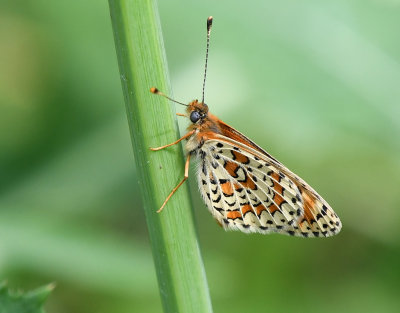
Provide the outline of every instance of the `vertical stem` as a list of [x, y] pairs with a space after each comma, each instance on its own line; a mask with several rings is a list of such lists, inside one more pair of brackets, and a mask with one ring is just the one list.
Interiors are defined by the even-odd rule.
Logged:
[[144, 205], [162, 301], [165, 312], [212, 312], [211, 303], [206, 278], [195, 231], [190, 199], [186, 183], [177, 191], [160, 214], [155, 213], [172, 189], [183, 177], [184, 165], [181, 146], [177, 145], [156, 152], [150, 151], [148, 147], [157, 147], [174, 141], [179, 137], [172, 104], [162, 97], [156, 96], [149, 92], [150, 87], [156, 86], [167, 94], [171, 94], [168, 81], [167, 66], [157, 8], [155, 0], [109, 0], [109, 4], [121, 78], [136, 165], [144, 200]]

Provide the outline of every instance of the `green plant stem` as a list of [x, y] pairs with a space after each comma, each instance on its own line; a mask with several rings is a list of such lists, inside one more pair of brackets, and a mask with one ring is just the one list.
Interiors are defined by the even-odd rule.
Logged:
[[144, 205], [162, 301], [165, 312], [212, 312], [207, 283], [194, 226], [191, 204], [187, 186], [185, 183], [174, 195], [160, 214], [155, 213], [172, 189], [184, 176], [184, 163], [181, 144], [156, 152], [150, 151], [148, 147], [158, 147], [175, 141], [178, 137], [178, 131], [172, 104], [162, 97], [154, 95], [149, 92], [150, 87], [155, 86], [167, 94], [171, 94], [168, 81], [167, 68], [156, 2], [152, 0], [109, 0], [110, 9], [121, 79], [138, 175], [144, 200]]

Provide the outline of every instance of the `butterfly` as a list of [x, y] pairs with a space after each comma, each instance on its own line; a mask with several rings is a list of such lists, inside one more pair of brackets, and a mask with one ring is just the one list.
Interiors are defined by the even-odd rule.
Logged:
[[334, 235], [340, 231], [342, 226], [339, 217], [322, 197], [302, 179], [291, 171], [275, 158], [244, 135], [209, 112], [208, 106], [204, 101], [204, 96], [207, 68], [210, 34], [213, 18], [209, 17], [207, 21], [207, 43], [202, 102], [195, 100], [187, 104], [171, 99], [153, 86], [150, 91], [187, 107], [186, 114], [176, 114], [188, 117], [192, 123], [188, 128], [188, 133], [173, 143], [150, 150], [157, 151], [187, 140], [185, 148], [187, 152], [184, 179], [175, 187], [157, 212], [161, 212], [171, 197], [186, 180], [189, 175], [189, 164], [192, 156], [199, 160], [199, 165], [197, 177], [200, 191], [203, 199], [212, 215], [225, 230], [237, 230], [247, 233], [279, 233], [303, 237], [326, 237]]

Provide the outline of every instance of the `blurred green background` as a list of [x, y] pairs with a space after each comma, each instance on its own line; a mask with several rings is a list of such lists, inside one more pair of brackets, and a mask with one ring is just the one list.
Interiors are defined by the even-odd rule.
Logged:
[[[206, 100], [212, 112], [254, 140], [312, 185], [331, 205], [342, 219], [343, 231], [334, 238], [309, 240], [276, 235], [265, 236], [223, 232], [213, 220], [199, 197], [193, 168], [190, 184], [194, 200], [197, 228], [215, 312], [398, 312], [400, 286], [400, 157], [400, 0], [270, 1], [227, 2], [223, 1], [182, 2], [175, 0], [158, 2], [174, 95], [177, 100], [186, 102], [200, 97], [205, 49], [205, 19], [212, 14], [215, 19], [211, 41]], [[11, 287], [29, 289], [54, 281], [58, 285], [45, 307], [50, 312], [161, 312], [161, 307], [134, 165], [119, 76], [107, 1], [4, 1], [0, 2], [0, 280], [7, 279]], [[187, 121], [179, 121], [183, 131]]]

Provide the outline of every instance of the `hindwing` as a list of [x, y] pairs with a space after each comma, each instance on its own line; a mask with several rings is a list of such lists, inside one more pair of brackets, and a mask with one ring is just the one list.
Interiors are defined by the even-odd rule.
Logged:
[[339, 232], [341, 225], [339, 218], [329, 206], [309, 185], [264, 151], [259, 151], [240, 142], [218, 134], [218, 138], [206, 140], [198, 152], [201, 160], [198, 176], [200, 190], [205, 201], [214, 218], [226, 229], [250, 232], [270, 233], [274, 232], [306, 237], [331, 236]]

